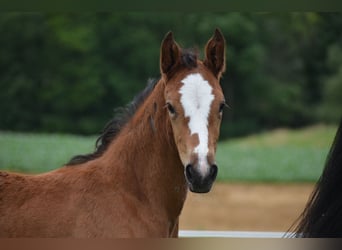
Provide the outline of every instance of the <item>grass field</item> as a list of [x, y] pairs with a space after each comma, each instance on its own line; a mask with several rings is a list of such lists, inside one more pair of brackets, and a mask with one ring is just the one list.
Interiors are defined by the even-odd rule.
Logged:
[[319, 125], [297, 130], [278, 129], [273, 131], [250, 136], [244, 138], [225, 141], [220, 143], [217, 152], [217, 159], [220, 169], [219, 180], [258, 181], [293, 182], [312, 182], [317, 180], [322, 172], [327, 154], [328, 153], [338, 127], [332, 126], [328, 126]]
[[[316, 181], [321, 174], [325, 159], [330, 147], [336, 131], [336, 126], [319, 125], [299, 130], [293, 130], [281, 129], [241, 138], [224, 141], [219, 143], [217, 154], [217, 160], [219, 167], [219, 173], [218, 178], [222, 181], [251, 181], [258, 182], [262, 181], [283, 182]], [[96, 136], [86, 136], [88, 137], [69, 135], [46, 134], [12, 133], [10, 132], [0, 132], [0, 169], [7, 170], [31, 173], [38, 173], [54, 169], [60, 167], [74, 155], [91, 152], [94, 148]]]
[[54, 169], [59, 167], [66, 163], [71, 157], [77, 154], [87, 153], [93, 151], [95, 146], [96, 137], [92, 136], [80, 136], [70, 135], [48, 134], [15, 133], [10, 132], [0, 132], [0, 169], [30, 173], [38, 173]]

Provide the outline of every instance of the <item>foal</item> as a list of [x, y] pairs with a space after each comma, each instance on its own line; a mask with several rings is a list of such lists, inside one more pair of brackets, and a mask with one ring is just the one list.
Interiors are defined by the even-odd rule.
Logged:
[[28, 175], [0, 172], [0, 237], [178, 237], [178, 221], [186, 197], [187, 189], [200, 193], [209, 192], [217, 174], [215, 159], [216, 144], [218, 139], [223, 107], [226, 103], [218, 80], [225, 69], [225, 43], [223, 35], [216, 29], [213, 36], [208, 42], [205, 49], [205, 57], [203, 61], [198, 60], [196, 54], [182, 50], [174, 40], [171, 32], [167, 34], [162, 43], [160, 61], [161, 77], [158, 82], [150, 84], [144, 92], [127, 108], [130, 114], [126, 118], [126, 122], [116, 118], [110, 122], [97, 142], [97, 147], [94, 153], [74, 157], [65, 167], [46, 173], [37, 175]]

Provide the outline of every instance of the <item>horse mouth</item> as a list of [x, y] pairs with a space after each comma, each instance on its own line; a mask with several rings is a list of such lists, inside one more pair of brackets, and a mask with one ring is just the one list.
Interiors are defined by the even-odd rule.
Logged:
[[200, 193], [202, 194], [210, 192], [212, 185], [208, 186], [201, 186], [203, 187], [194, 186], [190, 184], [189, 185], [189, 190], [194, 193]]

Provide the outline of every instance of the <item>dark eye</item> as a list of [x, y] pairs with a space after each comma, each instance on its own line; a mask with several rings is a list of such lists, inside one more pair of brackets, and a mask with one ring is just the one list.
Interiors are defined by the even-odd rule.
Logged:
[[175, 115], [176, 112], [173, 106], [169, 103], [166, 104], [168, 110], [171, 115]]
[[219, 113], [222, 113], [224, 108], [228, 105], [224, 102], [223, 101], [220, 105], [219, 109]]

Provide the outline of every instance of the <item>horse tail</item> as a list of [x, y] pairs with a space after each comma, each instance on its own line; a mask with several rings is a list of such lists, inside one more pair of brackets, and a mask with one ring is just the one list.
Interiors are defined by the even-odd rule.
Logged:
[[297, 220], [298, 223], [294, 231], [296, 237], [342, 237], [342, 119], [341, 119], [335, 138], [328, 154], [322, 174], [316, 184], [303, 212]]

